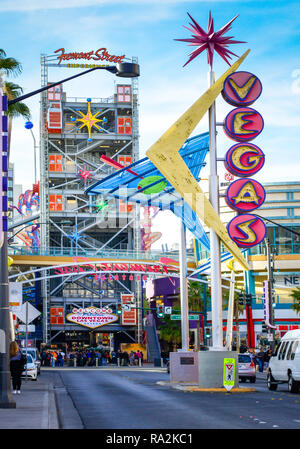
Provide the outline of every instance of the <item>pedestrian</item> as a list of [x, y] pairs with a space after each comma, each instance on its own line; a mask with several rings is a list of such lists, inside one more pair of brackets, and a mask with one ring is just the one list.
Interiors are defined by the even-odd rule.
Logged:
[[137, 365], [138, 365], [139, 360], [138, 353], [139, 352], [135, 352], [134, 355], [134, 364]]
[[122, 358], [122, 354], [120, 350], [121, 349], [118, 349], [116, 355], [117, 363], [120, 367], [121, 366]]
[[129, 359], [129, 355], [127, 351], [126, 350], [123, 354], [124, 366], [128, 366]]
[[64, 361], [63, 356], [61, 352], [60, 351], [57, 355], [57, 364], [59, 367], [63, 367], [64, 363]]
[[46, 366], [50, 367], [51, 363], [51, 354], [49, 351], [46, 353], [45, 366]]
[[46, 362], [47, 355], [46, 351], [43, 350], [41, 354], [41, 366], [46, 366], [45, 362]]
[[129, 357], [129, 362], [130, 366], [133, 366], [134, 364], [134, 359], [135, 353], [132, 351], [131, 350]]
[[263, 372], [264, 366], [264, 360], [265, 354], [262, 347], [261, 346], [260, 350], [257, 355], [257, 359], [259, 367], [259, 372]]
[[242, 341], [240, 347], [240, 353], [243, 354], [241, 353], [245, 353], [249, 350], [248, 349], [247, 345], [245, 341]]
[[136, 354], [137, 358], [137, 363], [139, 367], [140, 363], [142, 366], [142, 355], [141, 351], [138, 350]]
[[21, 390], [21, 386], [22, 380], [21, 381], [22, 372], [24, 371], [24, 367], [26, 363], [26, 358], [23, 354], [16, 341], [14, 341], [10, 343], [10, 370], [12, 379], [13, 393], [14, 394], [20, 394]]
[[265, 352], [264, 357], [264, 364], [265, 368], [268, 368], [270, 359], [272, 355], [272, 351], [270, 348]]

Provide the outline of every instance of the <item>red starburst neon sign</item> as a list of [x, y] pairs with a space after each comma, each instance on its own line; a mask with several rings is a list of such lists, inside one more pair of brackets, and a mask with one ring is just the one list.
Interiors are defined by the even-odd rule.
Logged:
[[238, 56], [226, 48], [232, 44], [244, 43], [244, 41], [240, 41], [232, 40], [232, 36], [224, 36], [225, 33], [231, 29], [231, 23], [239, 16], [236, 16], [218, 31], [214, 31], [214, 22], [209, 11], [208, 29], [207, 32], [203, 30], [197, 22], [193, 19], [189, 13], [188, 14], [193, 23], [190, 23], [192, 29], [185, 26], [184, 27], [193, 33], [192, 38], [186, 39], [174, 39], [177, 41], [189, 42], [189, 46], [196, 46], [197, 48], [190, 53], [190, 59], [183, 65], [185, 66], [204, 51], [207, 50], [207, 59], [208, 63], [212, 68], [214, 51], [215, 51], [230, 65], [228, 58], [232, 60], [232, 56]]

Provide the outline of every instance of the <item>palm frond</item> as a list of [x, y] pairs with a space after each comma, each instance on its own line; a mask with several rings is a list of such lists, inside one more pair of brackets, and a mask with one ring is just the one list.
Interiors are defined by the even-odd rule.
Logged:
[[[10, 117], [16, 117], [20, 116], [25, 118], [28, 119], [31, 117], [30, 111], [27, 105], [21, 102], [20, 102], [9, 105], [8, 106], [7, 115]], [[5, 82], [3, 88], [4, 93], [6, 94], [9, 101], [19, 97], [23, 92], [23, 88], [20, 86], [14, 83], [10, 82]]]
[[9, 101], [14, 99], [20, 96], [23, 92], [23, 88], [20, 86], [14, 83], [7, 81], [4, 83], [3, 90]]
[[24, 103], [20, 102], [13, 104], [8, 106], [7, 115], [13, 118], [14, 117], [23, 117], [27, 119], [30, 119], [31, 115], [29, 107]]
[[14, 58], [9, 57], [7, 58], [2, 54], [0, 49], [0, 72], [3, 72], [6, 76], [10, 76], [11, 75], [15, 76], [19, 75], [22, 71], [22, 67], [21, 63]]

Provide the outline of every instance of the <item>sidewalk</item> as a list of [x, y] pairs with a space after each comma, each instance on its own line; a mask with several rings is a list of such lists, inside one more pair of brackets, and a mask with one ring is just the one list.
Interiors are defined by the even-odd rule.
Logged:
[[134, 366], [136, 367], [123, 366], [119, 367], [110, 365], [99, 367], [72, 367], [54, 368], [48, 367], [42, 368], [41, 374], [36, 381], [22, 379], [21, 395], [12, 395], [13, 402], [16, 402], [16, 408], [12, 409], [8, 409], [0, 408], [0, 429], [84, 429], [83, 425], [79, 415], [68, 393], [61, 380], [59, 373], [60, 370], [109, 370], [114, 369], [122, 371], [132, 370], [139, 371], [155, 370], [156, 371], [166, 371], [166, 368], [155, 368], [154, 365], [149, 363], [142, 367]]
[[37, 381], [22, 380], [21, 395], [11, 395], [16, 404], [16, 409], [0, 409], [0, 429], [82, 429], [83, 426], [79, 416], [68, 394], [61, 381], [60, 376], [56, 373], [42, 371]]

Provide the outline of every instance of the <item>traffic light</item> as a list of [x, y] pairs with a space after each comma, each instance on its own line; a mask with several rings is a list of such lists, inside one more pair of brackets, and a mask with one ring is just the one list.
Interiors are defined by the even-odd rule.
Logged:
[[163, 304], [159, 304], [158, 306], [157, 304], [157, 316], [159, 317], [163, 317], [164, 315], [164, 306]]
[[117, 314], [120, 314], [118, 315], [122, 314], [122, 308], [121, 304], [118, 304], [117, 307]]
[[268, 333], [268, 327], [265, 321], [262, 321], [262, 333]]
[[244, 293], [240, 293], [238, 297], [238, 304], [240, 305], [244, 305], [245, 298], [245, 294]]
[[251, 306], [252, 304], [252, 296], [253, 295], [249, 294], [244, 295], [246, 296], [246, 304], [247, 306]]
[[211, 338], [211, 333], [210, 328], [205, 328], [205, 337], [207, 338]]

